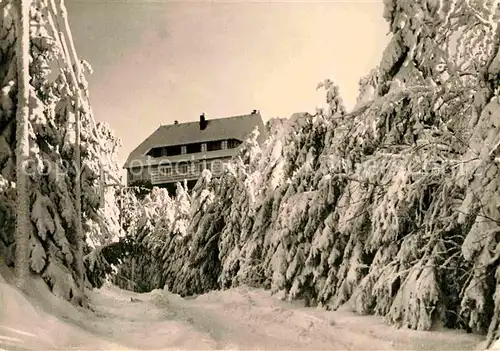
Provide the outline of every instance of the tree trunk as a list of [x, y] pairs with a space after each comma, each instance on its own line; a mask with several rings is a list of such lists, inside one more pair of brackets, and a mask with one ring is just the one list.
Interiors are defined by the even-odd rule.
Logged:
[[67, 11], [63, 0], [59, 0], [58, 6], [63, 26], [62, 31], [63, 37], [61, 40], [66, 49], [67, 58], [70, 70], [72, 71], [72, 83], [74, 87], [75, 101], [75, 134], [76, 134], [74, 158], [74, 165], [76, 173], [75, 184], [75, 199], [76, 217], [75, 221], [76, 233], [76, 263], [77, 283], [81, 291], [81, 297], [84, 298], [85, 270], [83, 260], [83, 255], [84, 237], [82, 225], [81, 183], [81, 177], [82, 173], [81, 164], [81, 155], [80, 151], [81, 145], [81, 110], [84, 108], [80, 89], [81, 77], [81, 66], [80, 61], [77, 56], [68, 20]]
[[15, 265], [17, 285], [20, 289], [23, 289], [29, 275], [29, 238], [31, 229], [30, 216], [30, 199], [28, 186], [29, 180], [28, 174], [29, 150], [29, 107], [28, 103], [29, 99], [29, 46], [30, 42], [29, 33], [29, 13], [31, 0], [21, 0], [16, 3], [18, 10], [18, 18], [16, 22], [17, 41], [16, 46], [17, 79], [18, 95], [18, 100], [16, 120], [16, 187], [17, 191], [16, 206], [16, 227], [15, 234], [16, 244]]
[[75, 131], [76, 135], [75, 150], [75, 157], [74, 161], [76, 170], [75, 189], [76, 220], [77, 238], [77, 260], [76, 260], [78, 279], [78, 285], [83, 294], [84, 288], [84, 279], [85, 273], [83, 263], [83, 244], [84, 238], [82, 224], [81, 188], [81, 157], [80, 153], [81, 141], [79, 99], [77, 99], [75, 106]]

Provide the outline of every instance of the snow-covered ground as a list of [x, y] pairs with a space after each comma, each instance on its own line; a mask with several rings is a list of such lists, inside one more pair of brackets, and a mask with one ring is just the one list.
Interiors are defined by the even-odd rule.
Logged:
[[286, 303], [266, 291], [244, 287], [201, 295], [194, 299], [185, 299], [159, 289], [147, 294], [137, 294], [108, 286], [90, 293], [92, 311], [75, 307], [53, 296], [44, 289], [43, 282], [37, 280], [32, 283], [30, 296], [25, 296], [10, 285], [0, 276], [0, 349], [11, 350], [98, 350], [118, 350], [217, 349], [370, 350], [473, 350], [483, 339], [479, 336], [449, 331], [437, 332], [419, 332], [394, 328], [384, 324], [379, 318], [372, 316], [360, 316], [346, 310], [331, 312], [319, 309], [302, 307], [299, 303]]

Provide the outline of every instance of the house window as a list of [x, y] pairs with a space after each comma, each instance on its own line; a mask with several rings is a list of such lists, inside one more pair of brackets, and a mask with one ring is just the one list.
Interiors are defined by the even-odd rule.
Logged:
[[159, 174], [163, 176], [170, 176], [172, 174], [172, 170], [170, 166], [166, 167], [161, 167], [159, 170]]
[[161, 157], [162, 155], [162, 148], [153, 148], [146, 154], [152, 157]]
[[187, 147], [185, 146], [181, 146], [181, 154], [186, 154], [187, 152]]
[[217, 160], [212, 161], [210, 165], [211, 167], [211, 172], [214, 174], [218, 175], [222, 170], [222, 161], [221, 159], [217, 159]]
[[167, 149], [168, 156], [172, 156], [179, 155], [181, 154], [182, 148], [180, 146], [176, 145], [174, 146], [168, 146]]
[[231, 139], [228, 143], [228, 148], [234, 148], [238, 147], [241, 143], [241, 142], [235, 139]]
[[202, 143], [201, 146], [201, 152], [206, 152], [207, 150], [207, 145], [206, 143]]
[[188, 154], [197, 153], [201, 151], [201, 145], [202, 144], [198, 143], [187, 144], [187, 152]]
[[220, 150], [221, 148], [221, 142], [219, 141], [211, 141], [207, 143], [207, 151], [213, 151]]
[[185, 164], [180, 164], [178, 168], [179, 174], [179, 175], [183, 176], [181, 175], [187, 175], [188, 171], [188, 164], [183, 163]]
[[204, 161], [200, 162], [199, 161], [198, 168], [200, 173], [204, 172], [203, 171], [206, 167], [206, 162]]
[[221, 143], [221, 149], [223, 149], [223, 150], [228, 148], [228, 144], [227, 140], [223, 140]]

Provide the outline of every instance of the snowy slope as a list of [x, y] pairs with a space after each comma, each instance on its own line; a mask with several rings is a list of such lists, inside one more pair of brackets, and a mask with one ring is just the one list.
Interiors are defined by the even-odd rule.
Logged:
[[11, 282], [11, 272], [0, 265], [0, 350], [43, 350], [70, 349], [79, 345], [84, 345], [84, 349], [120, 350], [119, 345], [99, 337], [94, 333], [85, 329], [86, 312], [82, 309], [77, 309], [68, 302], [58, 298], [47, 290], [47, 285], [40, 279], [30, 282], [29, 289], [29, 296], [25, 296], [12, 286], [6, 283], [6, 279]]
[[74, 307], [48, 293], [41, 282], [32, 284], [32, 296], [24, 296], [0, 277], [0, 349], [10, 350], [99, 349], [117, 350], [218, 349], [269, 349], [318, 350], [322, 349], [381, 350], [472, 350], [483, 339], [478, 336], [453, 332], [420, 332], [403, 329], [398, 330], [382, 323], [379, 318], [372, 316], [360, 316], [344, 309], [335, 312], [303, 307], [298, 303], [292, 304], [280, 300], [266, 291], [243, 287], [201, 295], [194, 299], [185, 299], [159, 289], [147, 294], [138, 294], [122, 290], [109, 285], [90, 293], [92, 311]]

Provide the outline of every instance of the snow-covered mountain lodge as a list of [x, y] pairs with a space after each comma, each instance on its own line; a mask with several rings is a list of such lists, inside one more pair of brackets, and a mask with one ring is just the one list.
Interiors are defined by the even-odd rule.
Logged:
[[232, 158], [237, 152], [237, 148], [253, 130], [257, 127], [261, 136], [264, 132], [264, 125], [260, 112], [254, 110], [251, 114], [215, 119], [207, 119], [204, 114], [200, 115], [198, 122], [176, 123], [169, 125], [162, 125], [137, 147], [130, 154], [124, 166], [127, 171], [127, 185], [146, 184], [157, 186], [165, 186], [186, 180], [190, 186], [195, 183], [203, 169], [209, 169], [215, 177], [220, 176], [222, 169], [222, 164]]

